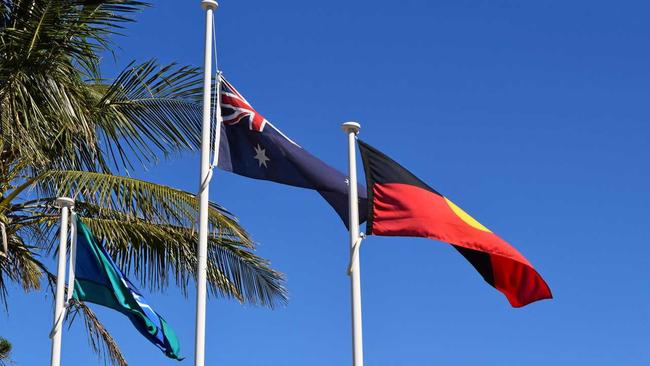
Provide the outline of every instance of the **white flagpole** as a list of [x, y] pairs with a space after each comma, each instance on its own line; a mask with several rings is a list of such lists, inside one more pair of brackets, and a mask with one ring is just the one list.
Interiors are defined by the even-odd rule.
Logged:
[[199, 186], [200, 203], [199, 216], [199, 231], [197, 277], [195, 348], [195, 366], [205, 366], [205, 338], [207, 279], [207, 252], [208, 228], [209, 182], [211, 173], [210, 160], [211, 91], [212, 81], [212, 36], [214, 13], [219, 4], [213, 0], [202, 0], [201, 5], [206, 13], [205, 31], [203, 101], [202, 137], [201, 154], [201, 163]]
[[61, 197], [56, 200], [56, 205], [61, 211], [60, 243], [59, 247], [57, 273], [56, 293], [54, 317], [54, 324], [51, 353], [51, 366], [60, 366], [60, 361], [62, 334], [61, 334], [63, 319], [61, 319], [64, 309], [65, 283], [65, 277], [68, 233], [68, 223], [69, 211], [74, 205], [74, 200], [66, 197]]
[[362, 316], [360, 278], [359, 247], [361, 240], [359, 233], [358, 199], [357, 184], [356, 151], [356, 137], [361, 127], [359, 123], [353, 122], [346, 122], [341, 125], [348, 137], [349, 182], [349, 225], [350, 247], [350, 265], [349, 272], [351, 280], [352, 315], [353, 347], [353, 366], [363, 366]]

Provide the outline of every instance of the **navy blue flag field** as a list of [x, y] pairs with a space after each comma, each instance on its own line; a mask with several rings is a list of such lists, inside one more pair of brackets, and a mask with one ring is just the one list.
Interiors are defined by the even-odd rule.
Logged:
[[[223, 123], [218, 165], [221, 169], [252, 178], [272, 181], [293, 186], [316, 190], [334, 209], [346, 225], [348, 225], [348, 189], [346, 176], [312, 155], [284, 134], [256, 111], [234, 87], [222, 77], [221, 82], [221, 111]], [[367, 209], [365, 188], [359, 185], [359, 222], [365, 222]]]
[[74, 290], [73, 295], [75, 299], [108, 307], [126, 315], [141, 334], [164, 352], [167, 357], [178, 360], [183, 360], [180, 356], [180, 345], [175, 333], [162, 317], [151, 308], [137, 289], [118, 267], [102, 245], [93, 235], [89, 229], [81, 220], [77, 218], [77, 238], [76, 249]]

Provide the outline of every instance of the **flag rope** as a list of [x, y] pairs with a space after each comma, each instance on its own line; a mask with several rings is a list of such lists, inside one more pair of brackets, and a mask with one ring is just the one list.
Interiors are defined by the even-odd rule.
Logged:
[[354, 263], [356, 263], [356, 260], [359, 254], [360, 246], [363, 239], [365, 239], [365, 233], [361, 232], [358, 237], [354, 244], [347, 272], [348, 276], [351, 276], [354, 271], [355, 270], [356, 270]]
[[64, 302], [62, 311], [57, 318], [49, 334], [49, 338], [52, 339], [57, 332], [59, 325], [65, 318], [67, 314], [67, 310], [71, 302], [73, 296], [75, 275], [74, 274], [74, 267], [76, 259], [76, 245], [77, 231], [76, 227], [77, 219], [77, 212], [70, 208], [71, 216], [71, 226], [70, 230], [71, 232], [70, 238], [71, 242], [69, 263], [68, 270], [68, 284], [65, 302]]
[[216, 30], [215, 22], [212, 22], [213, 43], [214, 61], [216, 73], [219, 74], [218, 55], [217, 49]]
[[216, 37], [216, 27], [213, 21], [212, 27], [213, 39], [213, 49], [215, 68], [216, 71], [215, 76], [214, 92], [212, 98], [212, 115], [213, 125], [215, 125], [213, 138], [213, 156], [209, 168], [208, 173], [205, 178], [200, 187], [199, 194], [204, 191], [209, 183], [210, 183], [213, 176], [213, 170], [218, 164], [219, 154], [221, 122], [220, 94], [222, 73], [218, 65], [218, 57]]
[[220, 124], [220, 96], [221, 74], [221, 70], [219, 69], [217, 44], [216, 35], [216, 27], [215, 22], [212, 23], [213, 43], [213, 48], [215, 71], [215, 78], [213, 98], [213, 108], [212, 112], [213, 120], [213, 124], [216, 124], [213, 139], [213, 158], [210, 167], [211, 171], [218, 163], [219, 148]]
[[63, 310], [59, 315], [56, 320], [53, 327], [48, 335], [51, 340], [55, 335], [56, 335], [59, 324], [62, 320], [66, 312], [67, 306], [67, 304], [64, 304], [64, 306]]
[[[221, 113], [221, 99], [220, 97], [222, 72], [218, 68], [217, 64], [217, 70], [215, 78], [215, 88], [213, 110], [213, 114], [215, 123], [213, 141], [213, 155], [212, 162], [210, 166], [211, 172], [218, 164], [220, 143], [222, 118]], [[216, 56], [216, 49], [215, 54]]]
[[68, 285], [65, 304], [64, 303], [64, 308], [67, 308], [72, 298], [74, 289], [75, 273], [76, 256], [77, 234], [77, 213], [71, 208], [71, 232], [70, 239], [71, 237], [70, 254], [68, 270]]

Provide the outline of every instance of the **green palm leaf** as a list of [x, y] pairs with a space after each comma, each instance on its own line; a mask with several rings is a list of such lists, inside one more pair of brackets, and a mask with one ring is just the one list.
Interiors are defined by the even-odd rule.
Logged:
[[79, 316], [83, 319], [85, 328], [88, 335], [90, 345], [94, 351], [99, 357], [103, 357], [114, 365], [121, 366], [128, 366], [127, 362], [120, 350], [119, 347], [108, 331], [92, 310], [83, 302], [72, 300], [71, 306], [69, 310], [69, 315], [68, 322], [72, 323], [75, 318]]
[[96, 84], [92, 85], [99, 99], [95, 120], [98, 128], [107, 144], [113, 160], [125, 166], [131, 166], [129, 154], [136, 157], [141, 163], [155, 162], [159, 153], [166, 155], [183, 150], [191, 150], [200, 147], [200, 134], [201, 106], [195, 102], [201, 93], [200, 84], [200, 73], [196, 68], [177, 67], [173, 64], [160, 67], [152, 60], [139, 65], [129, 65], [116, 79], [111, 85]]
[[0, 6], [0, 102], [0, 148], [2, 161], [10, 161], [17, 157], [29, 160], [33, 169], [76, 169], [109, 171], [109, 167], [132, 168], [129, 157], [144, 163], [156, 162], [159, 153], [165, 156], [171, 153], [198, 147], [200, 113], [195, 102], [200, 92], [200, 74], [196, 68], [157, 65], [153, 60], [139, 65], [131, 64], [111, 83], [105, 84], [99, 72], [99, 53], [109, 49], [108, 36], [119, 32], [125, 22], [132, 21], [127, 15], [146, 6], [144, 2], [121, 0], [97, 1], [49, 0], [11, 1], [3, 0]]
[[9, 281], [20, 284], [23, 289], [27, 291], [39, 289], [42, 275], [42, 271], [31, 248], [24, 243], [22, 238], [15, 234], [9, 227], [8, 238], [8, 253], [4, 256], [0, 257], [0, 300], [7, 309], [7, 281]]
[[[127, 15], [146, 6], [143, 2], [114, 0], [91, 5], [81, 1], [54, 1], [50, 0], [10, 1], [4, 0], [2, 4], [2, 25], [0, 32], [0, 128], [2, 158], [30, 158], [33, 167], [45, 167], [49, 164], [69, 164], [61, 166], [80, 168], [106, 168], [107, 164], [100, 151], [92, 115], [98, 100], [86, 80], [101, 80], [98, 70], [99, 53], [108, 48], [107, 37], [120, 29], [123, 23], [130, 21]], [[74, 141], [76, 145], [66, 145]]]
[[[83, 215], [87, 224], [96, 235], [107, 240], [108, 248], [125, 271], [136, 274], [143, 284], [153, 289], [164, 289], [172, 277], [184, 291], [195, 274], [197, 262], [195, 246], [199, 236], [194, 224], [198, 214], [198, 201], [193, 194], [172, 188], [136, 179], [100, 173], [77, 171], [54, 171], [43, 175], [37, 182], [48, 195], [54, 197], [69, 194], [75, 197], [77, 210]], [[253, 254], [254, 244], [228, 211], [213, 203], [209, 207], [209, 222], [210, 226], [208, 260], [208, 279], [212, 293], [236, 298], [241, 301], [268, 306], [273, 306], [276, 301], [284, 302], [286, 298], [282, 275], [269, 267], [269, 263]]]
[[[45, 196], [55, 197], [71, 195], [77, 200], [96, 205], [97, 214], [101, 215], [103, 210], [117, 211], [125, 214], [127, 218], [139, 218], [155, 224], [168, 224], [191, 228], [194, 226], [198, 213], [198, 201], [194, 194], [173, 188], [133, 178], [101, 173], [81, 171], [50, 171], [39, 176], [36, 182]], [[239, 241], [245, 246], [251, 247], [252, 243], [244, 229], [240, 227], [233, 216], [224, 208], [214, 203], [210, 203], [208, 212], [209, 216], [210, 232], [214, 235]]]
[[0, 365], [7, 365], [10, 360], [9, 361], [9, 356], [10, 354], [12, 349], [12, 345], [9, 341], [4, 338], [0, 337]]
[[[196, 277], [197, 260], [195, 247], [198, 239], [197, 232], [190, 229], [168, 225], [157, 225], [141, 220], [132, 220], [96, 218], [84, 218], [84, 221], [97, 236], [106, 240], [107, 249], [125, 272], [136, 274], [142, 283], [153, 289], [165, 288], [172, 277], [182, 290], [186, 291], [190, 280]], [[283, 276], [269, 267], [268, 261], [257, 256], [238, 242], [216, 235], [210, 235], [208, 243], [208, 283], [212, 294], [233, 297], [243, 302], [273, 307], [276, 302], [286, 301], [286, 292], [283, 286]]]

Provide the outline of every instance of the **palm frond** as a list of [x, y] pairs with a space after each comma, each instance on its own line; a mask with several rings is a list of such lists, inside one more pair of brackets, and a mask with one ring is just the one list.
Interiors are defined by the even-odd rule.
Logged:
[[69, 316], [67, 321], [70, 325], [77, 316], [82, 316], [84, 322], [85, 328], [88, 335], [90, 345], [94, 351], [100, 357], [114, 365], [119, 366], [129, 366], [119, 347], [108, 331], [100, 321], [92, 310], [83, 302], [72, 300]]
[[[84, 221], [96, 236], [105, 240], [108, 250], [125, 272], [135, 274], [143, 284], [148, 285], [150, 289], [158, 290], [166, 288], [168, 279], [172, 278], [185, 293], [191, 280], [195, 280], [197, 265], [196, 244], [198, 237], [196, 232], [186, 228], [169, 225], [152, 224], [143, 220], [122, 218], [114, 219], [85, 217]], [[285, 303], [287, 298], [283, 275], [271, 268], [268, 261], [257, 256], [239, 242], [214, 234], [208, 238], [208, 283], [210, 291], [213, 295], [235, 298], [241, 302], [273, 307], [278, 303]]]
[[7, 310], [7, 280], [19, 284], [26, 291], [36, 290], [40, 288], [40, 283], [43, 273], [35, 258], [35, 254], [12, 229], [12, 226], [8, 226], [8, 252], [6, 256], [0, 257], [0, 300]]
[[[191, 228], [167, 224], [155, 224], [122, 212], [99, 207], [93, 204], [77, 200], [74, 207], [96, 236], [103, 240], [108, 250], [121, 268], [129, 275], [134, 275], [145, 286], [152, 290], [163, 290], [167, 288], [171, 279], [185, 294], [191, 281], [195, 279], [197, 266], [196, 247], [198, 233]], [[287, 295], [282, 274], [272, 269], [269, 262], [253, 253], [253, 244], [239, 240], [228, 235], [213, 233], [208, 237], [208, 283], [210, 292], [214, 295], [237, 299], [241, 302], [272, 307], [278, 303], [286, 303]], [[42, 210], [42, 215], [26, 216], [24, 220], [17, 220], [16, 226], [33, 229], [43, 246], [49, 243], [53, 249], [58, 241], [55, 228], [59, 218], [52, 206], [39, 204], [27, 205], [25, 209], [32, 207]]]
[[6, 339], [2, 337], [0, 337], [0, 365], [7, 365], [10, 359], [10, 355], [12, 348], [12, 344]]
[[[104, 210], [121, 212], [128, 218], [138, 218], [156, 224], [167, 224], [190, 228], [194, 227], [198, 213], [198, 202], [195, 195], [178, 189], [133, 178], [101, 173], [81, 171], [50, 171], [39, 176], [37, 183], [45, 196], [56, 197], [64, 195], [69, 195], [79, 201], [94, 205], [97, 212], [92, 214], [102, 215]], [[209, 203], [209, 216], [210, 232], [215, 235], [239, 242], [248, 247], [253, 246], [246, 232], [237, 222], [230, 212], [215, 203]]]
[[[177, 285], [184, 291], [195, 276], [197, 263], [195, 245], [198, 239], [195, 223], [198, 215], [198, 199], [190, 193], [140, 180], [100, 173], [72, 171], [57, 171], [44, 174], [39, 180], [45, 195], [53, 197], [70, 193], [75, 198], [77, 211], [84, 217], [87, 224], [97, 236], [106, 240], [107, 247], [125, 271], [136, 275], [145, 286], [157, 290], [167, 288], [169, 279], [174, 279]], [[209, 220], [210, 226], [208, 280], [212, 294], [235, 298], [240, 301], [267, 306], [286, 301], [286, 291], [283, 286], [283, 275], [271, 269], [268, 262], [252, 253], [254, 244], [232, 215], [222, 207], [212, 203], [209, 208]], [[36, 202], [26, 202], [20, 208], [39, 207]], [[42, 222], [47, 223], [48, 207], [44, 205]], [[54, 222], [58, 217], [52, 216]]]
[[126, 67], [111, 85], [94, 85], [94, 89], [101, 92], [95, 119], [98, 129], [108, 146], [112, 159], [130, 167], [129, 154], [135, 157], [143, 163], [156, 161], [159, 154], [167, 155], [174, 152], [196, 149], [200, 146], [200, 134], [201, 106], [195, 102], [200, 94], [201, 75], [198, 69], [187, 67], [178, 67], [174, 64], [159, 66], [152, 60], [139, 65], [132, 64]]
[[171, 65], [160, 67], [153, 60], [143, 64], [129, 67], [110, 85], [84, 82], [78, 72], [74, 72], [69, 65], [63, 65], [60, 70], [21, 71], [5, 77], [10, 79], [4, 87], [0, 81], [0, 102], [5, 107], [0, 113], [0, 120], [3, 154], [30, 160], [30, 165], [40, 170], [55, 169], [66, 169], [100, 171], [110, 171], [111, 166], [119, 168], [133, 168], [131, 160], [135, 159], [144, 165], [157, 162], [159, 154], [165, 156], [185, 150], [197, 149], [199, 145], [201, 109], [195, 101], [201, 74], [196, 69]]
[[9, 161], [21, 157], [29, 160], [33, 169], [75, 169], [109, 171], [111, 167], [132, 168], [129, 156], [143, 163], [155, 162], [159, 153], [163, 155], [198, 146], [200, 109], [195, 102], [199, 93], [200, 75], [197, 69], [172, 65], [159, 66], [153, 61], [128, 66], [112, 84], [105, 85], [99, 73], [99, 55], [109, 47], [108, 37], [121, 29], [123, 23], [130, 21], [128, 14], [148, 5], [144, 2], [124, 0], [90, 1], [70, 0], [58, 1], [35, 0], [3, 2], [0, 34], [0, 112], [0, 160]]

